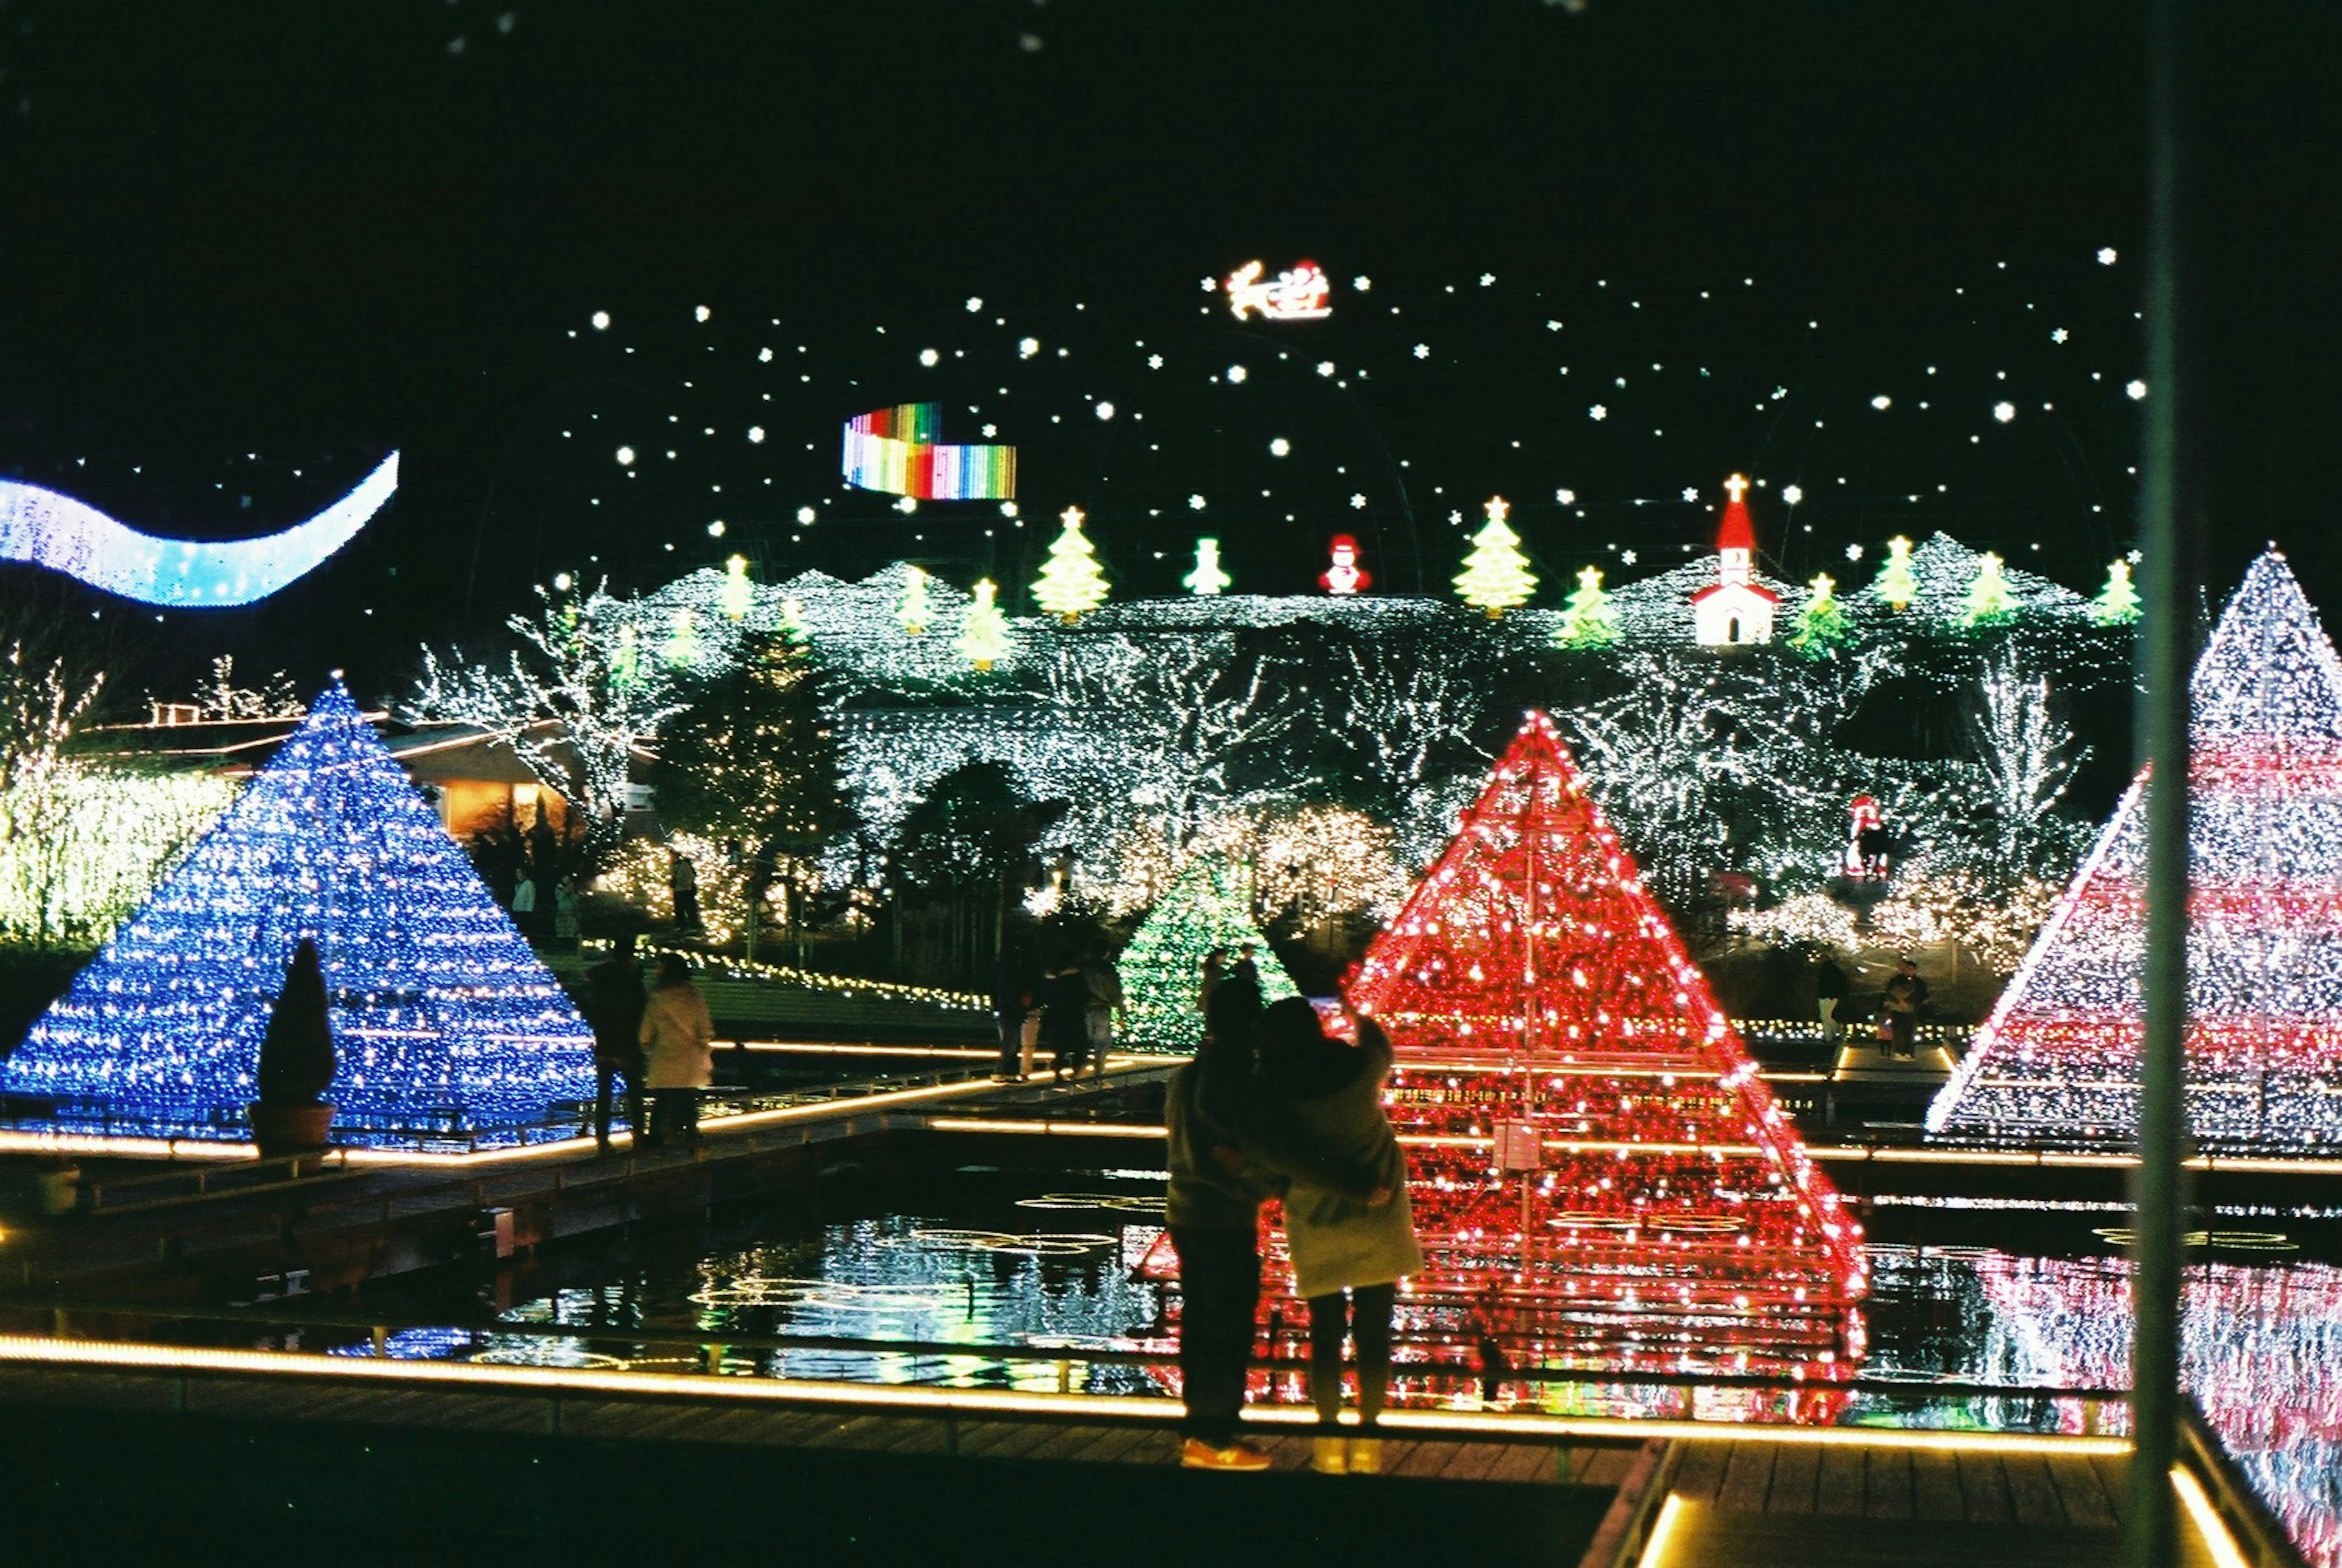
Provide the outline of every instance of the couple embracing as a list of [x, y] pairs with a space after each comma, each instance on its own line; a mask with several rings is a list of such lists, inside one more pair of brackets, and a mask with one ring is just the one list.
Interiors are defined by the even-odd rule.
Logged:
[[[1296, 1285], [1309, 1305], [1311, 1396], [1319, 1418], [1313, 1466], [1322, 1473], [1375, 1473], [1381, 1461], [1376, 1426], [1387, 1395], [1397, 1283], [1423, 1265], [1413, 1232], [1404, 1156], [1382, 1106], [1382, 1087], [1393, 1064], [1389, 1042], [1376, 1024], [1344, 1011], [1342, 1034], [1328, 1034], [1312, 1003], [1298, 996], [1264, 1006], [1256, 981], [1242, 967], [1212, 988], [1206, 1001], [1207, 1036], [1196, 1059], [1173, 1074], [1166, 1110], [1169, 1134], [1166, 1219], [1181, 1268], [1180, 1363], [1186, 1411], [1181, 1463], [1192, 1469], [1268, 1469], [1269, 1454], [1239, 1436], [1239, 1419], [1254, 1340], [1261, 1271], [1257, 1244], [1260, 1203], [1281, 1195]], [[1356, 1342], [1360, 1423], [1356, 1438], [1346, 1438], [1339, 1426], [1345, 1336]]]

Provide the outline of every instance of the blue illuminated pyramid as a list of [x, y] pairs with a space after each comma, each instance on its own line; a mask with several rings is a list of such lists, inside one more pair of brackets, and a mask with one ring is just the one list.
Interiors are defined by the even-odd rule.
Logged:
[[115, 1129], [237, 1135], [253, 1095], [259, 1044], [293, 949], [304, 936], [316, 941], [326, 981], [339, 1064], [329, 1094], [345, 1141], [405, 1141], [446, 1134], [505, 1143], [595, 1089], [590, 1031], [337, 680], [222, 817], [35, 1025], [5, 1067], [7, 1090], [55, 1101], [62, 1122], [104, 1120]]

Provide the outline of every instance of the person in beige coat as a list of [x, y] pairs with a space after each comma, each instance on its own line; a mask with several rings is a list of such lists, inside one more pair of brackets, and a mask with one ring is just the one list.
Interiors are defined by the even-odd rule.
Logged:
[[658, 1146], [679, 1139], [696, 1142], [700, 1091], [711, 1084], [713, 1073], [713, 1023], [706, 1001], [692, 981], [689, 965], [681, 955], [668, 952], [658, 958], [656, 980], [643, 1014], [637, 1036], [648, 1057], [646, 1082], [652, 1102], [649, 1144]]

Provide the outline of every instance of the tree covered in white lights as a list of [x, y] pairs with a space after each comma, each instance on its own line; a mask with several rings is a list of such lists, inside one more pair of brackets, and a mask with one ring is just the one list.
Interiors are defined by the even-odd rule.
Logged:
[[1551, 635], [1556, 645], [1574, 649], [1606, 648], [1618, 640], [1619, 627], [1616, 614], [1602, 584], [1603, 573], [1590, 564], [1577, 573], [1577, 586], [1566, 596], [1565, 615]]
[[[2285, 560], [2272, 550], [2254, 562], [2199, 660], [2192, 681], [2190, 874], [2186, 1049], [2189, 1130], [2211, 1149], [2324, 1150], [2342, 1148], [2342, 1108], [2332, 1090], [2342, 1065], [2342, 950], [2329, 914], [2342, 896], [2342, 664]], [[2137, 1115], [2146, 834], [2143, 778], [2133, 784], [1927, 1119], [1933, 1134], [1997, 1142], [2127, 1141]]]
[[467, 663], [459, 653], [423, 652], [424, 673], [403, 707], [417, 720], [469, 723], [502, 734], [538, 779], [580, 808], [586, 826], [586, 854], [596, 859], [617, 844], [628, 799], [630, 769], [636, 748], [682, 707], [672, 670], [656, 669], [641, 655], [641, 610], [596, 589], [575, 594], [539, 590], [541, 611], [535, 619], [515, 615], [506, 624], [518, 645], [500, 660]]
[[996, 586], [990, 579], [980, 579], [974, 586], [974, 599], [956, 646], [977, 672], [987, 672], [1008, 656], [1006, 620], [996, 603]]

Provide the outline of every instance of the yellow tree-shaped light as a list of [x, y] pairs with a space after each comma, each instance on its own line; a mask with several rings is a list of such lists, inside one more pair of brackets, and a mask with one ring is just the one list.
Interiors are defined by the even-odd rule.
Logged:
[[1219, 558], [1219, 543], [1216, 537], [1200, 536], [1196, 542], [1195, 568], [1181, 581], [1196, 595], [1210, 596], [1223, 594], [1232, 584], [1232, 579], [1223, 568]]
[[924, 634], [930, 613], [926, 574], [916, 565], [906, 565], [906, 583], [897, 608], [897, 619], [906, 634], [916, 636]]
[[742, 555], [735, 554], [726, 563], [726, 576], [719, 589], [718, 604], [722, 613], [732, 621], [742, 621], [754, 607], [754, 586], [747, 574], [747, 563]]
[[1538, 582], [1519, 547], [1520, 538], [1507, 524], [1508, 505], [1500, 495], [1486, 503], [1486, 522], [1476, 534], [1463, 570], [1453, 580], [1459, 596], [1494, 619], [1501, 617], [1505, 610], [1527, 603]]
[[974, 584], [974, 601], [956, 645], [978, 672], [987, 671], [1007, 656], [1006, 620], [996, 604], [996, 585], [986, 578]]
[[1835, 595], [1836, 580], [1825, 573], [1810, 580], [1808, 598], [1787, 641], [1793, 651], [1814, 657], [1826, 656], [1847, 641], [1852, 632], [1840, 602]]
[[1063, 530], [1048, 549], [1049, 558], [1032, 587], [1035, 602], [1069, 625], [1104, 602], [1109, 586], [1095, 558], [1094, 549], [1082, 530], [1085, 514], [1078, 507], [1068, 507], [1062, 514]]
[[1888, 542], [1888, 555], [1873, 584], [1874, 592], [1895, 610], [1899, 611], [1907, 607], [1917, 595], [1917, 586], [1910, 558], [1912, 542], [1907, 537], [1897, 536]]

